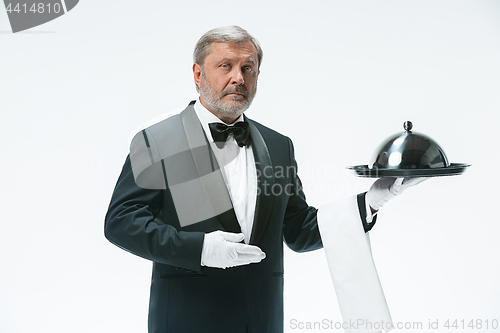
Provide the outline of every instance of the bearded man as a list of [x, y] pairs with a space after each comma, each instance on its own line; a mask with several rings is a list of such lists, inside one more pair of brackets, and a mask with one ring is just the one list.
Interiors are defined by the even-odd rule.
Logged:
[[[193, 73], [199, 98], [191, 102], [181, 113], [142, 130], [135, 136], [112, 197], [105, 221], [105, 236], [117, 246], [153, 262], [148, 328], [150, 333], [272, 333], [283, 332], [283, 241], [294, 251], [300, 252], [318, 249], [323, 246], [318, 226], [318, 209], [307, 205], [297, 172], [292, 143], [290, 139], [246, 117], [243, 112], [249, 108], [256, 93], [263, 53], [258, 41], [240, 27], [230, 26], [211, 30], [202, 36], [195, 47]], [[363, 234], [373, 226], [372, 213], [363, 193], [349, 200], [344, 213]], [[376, 199], [379, 208], [387, 196], [371, 196]], [[379, 191], [386, 191], [392, 184]]]

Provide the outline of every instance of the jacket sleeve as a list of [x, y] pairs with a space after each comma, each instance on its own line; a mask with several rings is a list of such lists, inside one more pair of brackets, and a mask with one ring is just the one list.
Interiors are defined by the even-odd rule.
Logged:
[[297, 174], [297, 164], [295, 160], [293, 145], [289, 138], [289, 145], [291, 172], [290, 176], [293, 190], [289, 192], [289, 198], [285, 213], [283, 229], [283, 234], [284, 240], [288, 247], [294, 251], [299, 252], [304, 252], [322, 248], [322, 243], [318, 227], [317, 218], [317, 209], [307, 204], [300, 179]]
[[[128, 155], [117, 183], [105, 218], [105, 237], [111, 242], [121, 248], [141, 257], [157, 262], [199, 272], [201, 268], [201, 253], [204, 237], [204, 232], [191, 232], [179, 231], [173, 226], [162, 220], [160, 212], [162, 208], [163, 200], [166, 190], [145, 189], [137, 186], [133, 174], [130, 159]], [[170, 209], [174, 209], [173, 204]]]
[[[297, 164], [294, 155], [293, 143], [289, 140], [290, 161], [292, 173], [291, 177], [293, 186], [286, 210], [283, 231], [284, 239], [289, 248], [297, 252], [303, 252], [315, 250], [323, 247], [318, 227], [317, 216], [317, 209], [307, 204], [305, 195], [302, 189], [302, 185], [297, 173]], [[360, 222], [365, 232], [369, 232], [376, 222], [376, 215], [371, 224], [366, 223], [366, 215], [365, 192], [357, 195], [357, 206], [359, 213]]]

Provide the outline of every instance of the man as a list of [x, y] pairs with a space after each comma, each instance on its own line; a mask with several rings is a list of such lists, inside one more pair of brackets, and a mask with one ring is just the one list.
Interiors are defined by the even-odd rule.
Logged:
[[[105, 221], [105, 235], [114, 244], [153, 262], [149, 317], [149, 333], [227, 332], [236, 333], [274, 333], [283, 331], [283, 239], [292, 250], [300, 252], [318, 249], [323, 246], [318, 228], [317, 209], [307, 205], [296, 170], [293, 147], [290, 139], [242, 115], [250, 105], [256, 93], [258, 76], [263, 53], [258, 42], [239, 26], [212, 29], [201, 37], [195, 48], [193, 71], [195, 84], [201, 95], [179, 114], [147, 128], [136, 135], [114, 192]], [[365, 206], [365, 194], [358, 195], [358, 205], [349, 212], [366, 232], [373, 226], [371, 213], [407, 186], [399, 182], [379, 183], [370, 190], [369, 206]]]

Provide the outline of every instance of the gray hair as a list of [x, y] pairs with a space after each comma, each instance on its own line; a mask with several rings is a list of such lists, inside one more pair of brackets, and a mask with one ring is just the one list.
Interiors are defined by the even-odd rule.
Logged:
[[260, 67], [263, 56], [263, 52], [259, 42], [245, 30], [238, 26], [226, 26], [213, 29], [205, 33], [198, 41], [194, 49], [193, 58], [194, 63], [198, 63], [203, 69], [205, 58], [209, 53], [211, 44], [219, 42], [220, 43], [241, 44], [250, 41], [256, 48], [258, 56], [258, 66]]

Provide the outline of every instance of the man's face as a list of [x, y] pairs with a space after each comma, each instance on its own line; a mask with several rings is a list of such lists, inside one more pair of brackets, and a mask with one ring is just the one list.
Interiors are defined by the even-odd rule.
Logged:
[[210, 52], [205, 59], [203, 68], [198, 64], [194, 64], [193, 69], [195, 80], [200, 89], [200, 101], [206, 108], [227, 123], [232, 123], [249, 107], [255, 95], [257, 87], [257, 80], [259, 72], [258, 67], [258, 57], [257, 52], [254, 46], [250, 41], [242, 44], [214, 43], [210, 46]]

